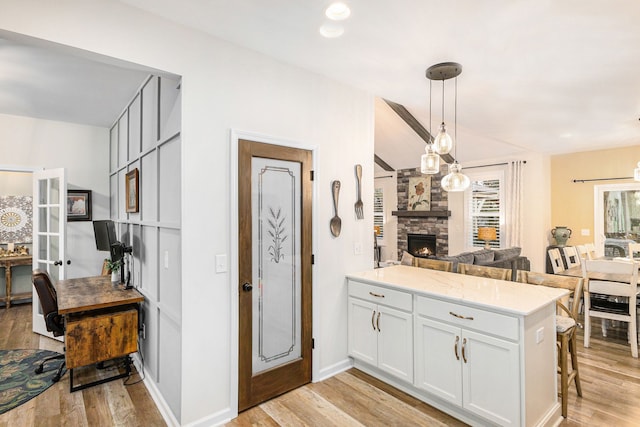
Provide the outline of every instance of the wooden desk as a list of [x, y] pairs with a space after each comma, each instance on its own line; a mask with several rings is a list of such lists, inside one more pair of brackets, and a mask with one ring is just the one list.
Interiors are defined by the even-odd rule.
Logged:
[[124, 290], [122, 285], [113, 285], [109, 276], [97, 276], [93, 277], [61, 280], [56, 285], [58, 304], [58, 312], [65, 316], [65, 329], [66, 365], [70, 372], [70, 390], [76, 391], [84, 388], [127, 376], [131, 369], [127, 363], [127, 373], [75, 387], [73, 385], [73, 368], [90, 365], [122, 357], [126, 357], [138, 351], [137, 341], [138, 331], [138, 303], [144, 301], [144, 297], [135, 289]]
[[6, 256], [0, 257], [0, 267], [5, 267], [6, 291], [5, 297], [0, 297], [0, 301], [5, 301], [5, 308], [9, 309], [13, 300], [24, 300], [32, 298], [32, 293], [30, 292], [12, 295], [12, 275], [11, 270], [13, 266], [32, 265], [32, 255], [21, 255], [19, 256]]

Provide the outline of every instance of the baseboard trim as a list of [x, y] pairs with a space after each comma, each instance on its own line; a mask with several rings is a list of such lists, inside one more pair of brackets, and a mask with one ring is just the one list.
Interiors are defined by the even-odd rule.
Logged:
[[317, 376], [312, 379], [312, 382], [317, 383], [325, 380], [329, 378], [347, 370], [353, 367], [353, 362], [351, 358], [347, 358], [343, 360], [330, 366], [320, 370]]

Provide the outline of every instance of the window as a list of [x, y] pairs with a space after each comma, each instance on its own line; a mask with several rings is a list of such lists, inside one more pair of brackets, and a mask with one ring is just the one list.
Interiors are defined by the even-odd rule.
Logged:
[[374, 230], [376, 230], [378, 239], [382, 239], [384, 236], [384, 212], [383, 189], [381, 188], [374, 188], [374, 211], [373, 215], [374, 225]]
[[505, 204], [504, 199], [504, 174], [501, 170], [482, 174], [474, 175], [469, 175], [471, 182], [470, 189], [467, 193], [466, 214], [466, 227], [467, 245], [470, 247], [484, 247], [485, 242], [478, 239], [478, 227], [491, 227], [496, 229], [497, 240], [488, 242], [492, 248], [501, 248], [504, 232], [503, 228]]

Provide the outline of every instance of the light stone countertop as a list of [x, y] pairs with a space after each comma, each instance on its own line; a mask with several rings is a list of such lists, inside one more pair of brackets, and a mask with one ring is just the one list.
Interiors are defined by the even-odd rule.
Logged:
[[546, 306], [550, 303], [569, 294], [567, 290], [555, 288], [491, 279], [408, 266], [399, 265], [385, 268], [381, 268], [345, 275], [349, 279], [370, 284], [405, 290], [422, 295], [465, 304], [494, 311], [526, 316]]

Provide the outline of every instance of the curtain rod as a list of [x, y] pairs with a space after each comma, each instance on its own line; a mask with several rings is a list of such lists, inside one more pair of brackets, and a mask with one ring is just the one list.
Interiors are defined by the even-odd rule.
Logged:
[[614, 177], [612, 178], [604, 178], [584, 179], [575, 179], [571, 182], [577, 183], [581, 183], [597, 181], [619, 180], [633, 179], [635, 177]]
[[382, 178], [393, 178], [393, 176], [391, 175], [387, 175], [383, 176], [379, 176], [373, 178], [375, 179]]
[[[510, 163], [508, 162], [504, 162], [502, 163], [498, 163], [483, 165], [482, 165], [467, 167], [462, 168], [466, 170], [470, 169], [487, 167], [496, 166], [500, 166], [507, 165]], [[521, 162], [523, 162], [523, 164], [526, 164], [526, 160]]]

